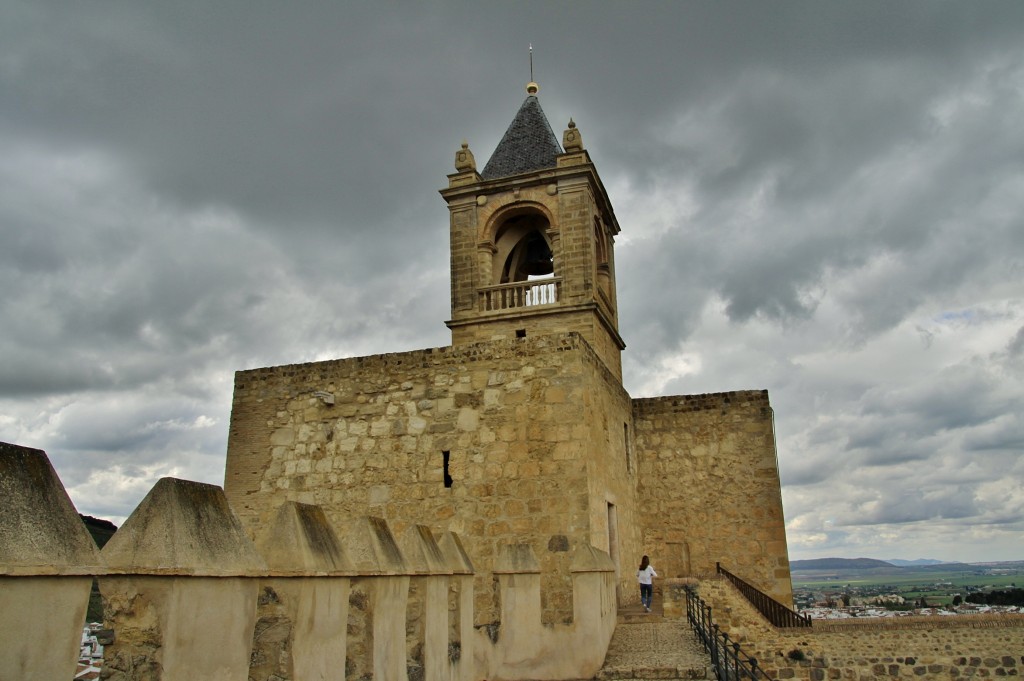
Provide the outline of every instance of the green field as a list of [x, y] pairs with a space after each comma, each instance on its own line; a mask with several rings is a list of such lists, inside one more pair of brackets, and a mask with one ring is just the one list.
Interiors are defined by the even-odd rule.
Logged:
[[1024, 573], [1014, 575], [965, 573], [961, 571], [951, 572], [922, 572], [911, 571], [903, 573], [874, 574], [870, 575], [838, 574], [824, 579], [819, 575], [812, 576], [808, 573], [793, 574], [792, 581], [794, 588], [798, 587], [833, 590], [848, 585], [860, 587], [890, 585], [901, 587], [916, 585], [924, 586], [947, 582], [957, 586], [964, 586], [1007, 588], [1024, 584]]
[[1024, 564], [1015, 563], [996, 566], [974, 566], [970, 565], [913, 567], [895, 568], [839, 569], [794, 571], [792, 578], [795, 595], [802, 592], [813, 594], [849, 594], [853, 597], [869, 598], [873, 596], [894, 593], [903, 597], [910, 604], [924, 597], [929, 605], [949, 605], [957, 593], [963, 597], [972, 592], [1009, 589], [1016, 587], [1024, 588]]

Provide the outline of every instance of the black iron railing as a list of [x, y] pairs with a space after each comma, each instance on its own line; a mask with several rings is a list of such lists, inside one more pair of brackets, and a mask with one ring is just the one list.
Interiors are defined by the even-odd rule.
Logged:
[[730, 572], [716, 563], [717, 572], [731, 581], [748, 601], [775, 627], [812, 627], [810, 616], [800, 615]]
[[728, 634], [720, 630], [719, 626], [712, 621], [712, 609], [697, 594], [693, 587], [686, 586], [687, 619], [704, 648], [710, 656], [715, 677], [719, 681], [737, 681], [743, 679], [766, 679], [770, 678], [758, 667], [757, 660], [744, 652], [739, 643], [730, 640]]

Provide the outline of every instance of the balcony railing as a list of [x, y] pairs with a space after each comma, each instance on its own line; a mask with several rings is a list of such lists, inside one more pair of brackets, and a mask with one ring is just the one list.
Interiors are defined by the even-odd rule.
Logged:
[[560, 300], [562, 281], [560, 277], [540, 280], [524, 281], [485, 287], [478, 289], [478, 305], [481, 312], [499, 311], [527, 307], [556, 304]]
[[774, 627], [812, 627], [812, 622], [809, 616], [798, 614], [772, 598], [752, 585], [722, 567], [720, 563], [716, 563], [716, 570], [736, 586], [741, 593]]
[[716, 681], [732, 681], [753, 680], [757, 681], [770, 678], [758, 666], [756, 658], [750, 657], [741, 647], [740, 643], [730, 640], [729, 635], [713, 621], [712, 608], [703, 601], [692, 586], [686, 586], [687, 619], [696, 636], [711, 659], [712, 668]]

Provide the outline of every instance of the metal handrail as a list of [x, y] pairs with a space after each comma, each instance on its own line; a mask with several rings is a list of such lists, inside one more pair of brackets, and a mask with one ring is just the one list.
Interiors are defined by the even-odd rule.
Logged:
[[745, 598], [775, 627], [812, 627], [810, 615], [801, 615], [775, 600], [752, 585], [722, 567], [720, 563], [716, 563], [716, 570], [734, 584]]
[[687, 620], [704, 649], [710, 656], [715, 677], [719, 681], [737, 681], [743, 679], [769, 679], [764, 671], [758, 667], [757, 660], [744, 652], [738, 642], [731, 641], [727, 633], [721, 630], [719, 626], [713, 622], [712, 609], [697, 594], [692, 586], [686, 585]]

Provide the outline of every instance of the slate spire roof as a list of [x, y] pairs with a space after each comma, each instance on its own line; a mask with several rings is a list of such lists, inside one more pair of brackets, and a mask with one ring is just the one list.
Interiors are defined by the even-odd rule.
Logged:
[[535, 95], [536, 85], [532, 82], [528, 88], [528, 95], [481, 173], [482, 179], [495, 179], [556, 166], [556, 156], [563, 153], [558, 141]]

